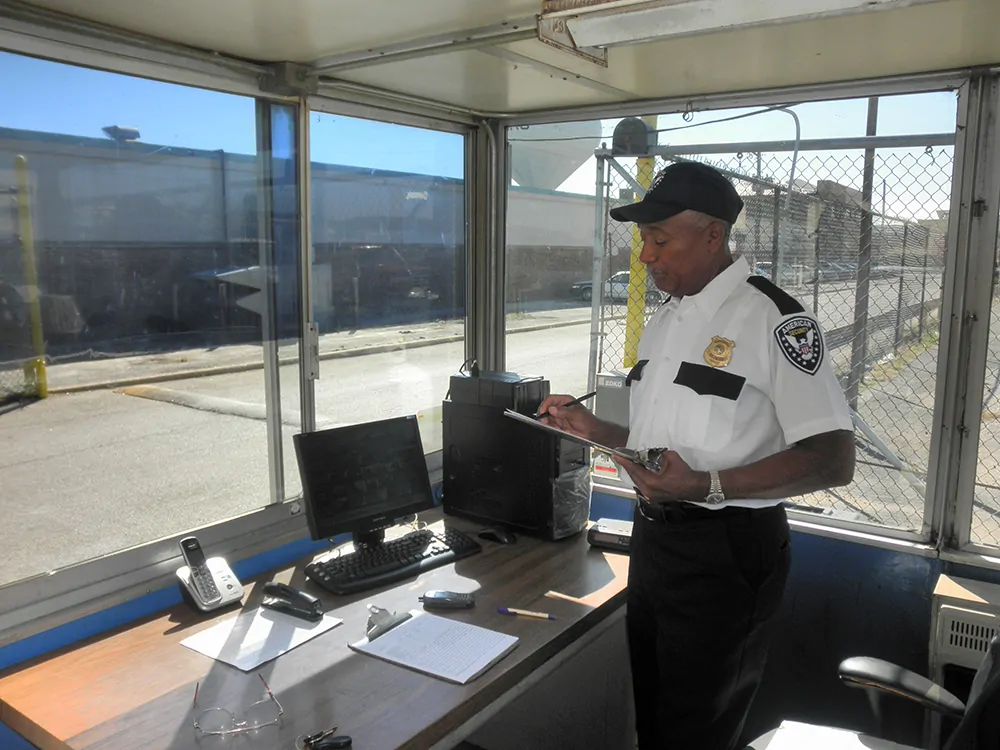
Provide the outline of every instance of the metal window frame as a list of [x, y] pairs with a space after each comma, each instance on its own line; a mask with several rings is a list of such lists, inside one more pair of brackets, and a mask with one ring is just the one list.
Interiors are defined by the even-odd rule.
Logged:
[[943, 362], [954, 380], [944, 397], [945, 418], [938, 432], [940, 442], [948, 446], [946, 468], [942, 469], [937, 508], [942, 548], [996, 554], [996, 548], [972, 543], [971, 538], [986, 368], [989, 347], [991, 308], [1000, 198], [1000, 74], [983, 72], [970, 80], [963, 156], [967, 167], [958, 198], [952, 202], [959, 210], [949, 217], [949, 243], [957, 250], [953, 279], [955, 300], [953, 308], [943, 308], [942, 315], [949, 313], [950, 346], [947, 360], [939, 360], [939, 379]]
[[957, 92], [974, 72], [969, 68], [927, 73], [799, 86], [765, 88], [749, 91], [648, 99], [630, 102], [548, 109], [515, 114], [505, 117], [503, 122], [510, 127], [531, 126], [600, 119], [615, 119], [633, 116], [655, 115], [753, 107], [788, 106], [813, 102], [953, 90]]
[[262, 98], [283, 99], [260, 92], [258, 79], [267, 69], [263, 66], [128, 32], [17, 2], [0, 3], [0, 50], [67, 64], [221, 92]]
[[[722, 94], [689, 99], [675, 98], [617, 108], [605, 106], [559, 110], [513, 118], [503, 121], [508, 129], [528, 125], [542, 125], [605, 116], [617, 117], [651, 113], [688, 112], [700, 109], [726, 109], [866, 97], [954, 90], [958, 92], [956, 131], [953, 137], [955, 152], [953, 171], [952, 206], [957, 205], [957, 188], [966, 182], [965, 164], [975, 163], [976, 155], [963, 153], [969, 137], [965, 127], [969, 97], [969, 77], [962, 78], [951, 72], [796, 88], [789, 90], [771, 90], [732, 95]], [[929, 473], [920, 530], [911, 530], [817, 515], [803, 510], [789, 509], [790, 518], [843, 531], [878, 535], [890, 539], [919, 544], [934, 543], [937, 539], [943, 504], [939, 498], [945, 494], [951, 478], [935, 470], [946, 459], [947, 441], [936, 439], [934, 432], [928, 456]], [[944, 322], [952, 317], [951, 310], [961, 303], [964, 288], [956, 280], [956, 270], [949, 265], [945, 274], [953, 283], [942, 289], [942, 335], [939, 345], [935, 424], [945, 424], [943, 393], [952, 393], [957, 376], [951, 342]], [[844, 139], [824, 139], [805, 143], [807, 147], [822, 148], [833, 145], [843, 147], [874, 143], [883, 148], [906, 146], [913, 140], [928, 140], [943, 144], [953, 136], [939, 133], [913, 136], [878, 136]], [[720, 144], [718, 149], [702, 148], [703, 153], [726, 152], [733, 149], [750, 150], [747, 144]], [[595, 231], [593, 288], [598, 289], [598, 252], [599, 232]], [[949, 248], [958, 248], [952, 234], [956, 231], [955, 213], [952, 209], [949, 226]], [[656, 154], [687, 153], [684, 146], [656, 148]], [[617, 166], [608, 148], [595, 151], [597, 156], [605, 156], [611, 167]], [[951, 251], [947, 263], [958, 264], [958, 251]], [[597, 168], [597, 181], [604, 179], [600, 157]], [[595, 360], [596, 344], [592, 341], [590, 359]], [[993, 278], [991, 265], [986, 278]], [[972, 499], [970, 495], [966, 504], [971, 509]], [[596, 211], [602, 210], [598, 198]]]
[[[270, 103], [297, 106], [297, 176], [300, 223], [299, 241], [301, 326], [304, 333], [312, 321], [310, 274], [311, 232], [310, 197], [309, 112], [319, 111], [460, 134], [469, 142], [471, 117], [438, 116], [446, 110], [413, 114], [321, 96], [283, 97], [260, 92], [257, 74], [265, 69], [254, 67], [235, 75], [230, 66], [211, 63], [172, 48], [155, 54], [137, 48], [134, 55], [127, 54], [129, 41], [97, 49], [93, 38], [69, 28], [45, 37], [46, 28], [20, 23], [17, 31], [0, 28], [0, 49], [70, 65], [102, 69], [108, 72], [253, 97], [258, 110], [270, 111]], [[187, 531], [14, 582], [0, 588], [0, 647], [177, 583], [174, 572], [182, 563], [177, 542]], [[196, 530], [203, 545], [230, 559], [242, 559], [309, 536], [299, 496], [284, 497], [279, 391], [275, 386], [265, 393], [269, 423], [275, 421], [278, 427], [268, 439], [269, 504], [236, 518], [221, 520]], [[315, 391], [302, 356], [299, 369], [303, 430], [315, 429]], [[442, 466], [441, 450], [426, 455], [431, 481], [440, 481]], [[271, 221], [269, 209], [260, 213], [266, 225]], [[7, 26], [6, 7], [0, 7], [0, 18]], [[300, 353], [309, 341], [300, 333]], [[273, 289], [265, 282], [262, 292], [273, 296]], [[270, 230], [260, 234], [265, 242]]]

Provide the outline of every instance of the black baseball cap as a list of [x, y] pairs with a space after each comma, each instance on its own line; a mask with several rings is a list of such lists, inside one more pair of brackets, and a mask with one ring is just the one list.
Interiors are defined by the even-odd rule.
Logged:
[[611, 210], [609, 215], [615, 220], [645, 224], [663, 221], [686, 210], [693, 210], [734, 224], [744, 205], [733, 184], [716, 169], [698, 162], [676, 162], [666, 167], [658, 173], [641, 201]]

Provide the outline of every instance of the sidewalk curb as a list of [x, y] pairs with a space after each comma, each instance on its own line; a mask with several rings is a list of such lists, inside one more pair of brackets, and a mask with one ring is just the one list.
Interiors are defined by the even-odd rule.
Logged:
[[[49, 387], [48, 394], [65, 394], [118, 388], [214, 375], [228, 374], [263, 369], [264, 363], [260, 361], [176, 371], [176, 372], [121, 378], [91, 383], [53, 387]], [[373, 345], [319, 353], [320, 361], [375, 354], [402, 349], [419, 348], [441, 344], [453, 343], [464, 340], [464, 335], [451, 334], [432, 338]], [[527, 326], [507, 331], [507, 335], [525, 332], [531, 332], [591, 323], [589, 318], [578, 320], [564, 321]], [[299, 362], [299, 357], [279, 358], [279, 366], [293, 364]]]

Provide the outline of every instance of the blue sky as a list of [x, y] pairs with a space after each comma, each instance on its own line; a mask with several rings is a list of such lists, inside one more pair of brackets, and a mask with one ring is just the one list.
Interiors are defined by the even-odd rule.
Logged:
[[[104, 125], [137, 127], [145, 143], [250, 154], [255, 152], [255, 116], [253, 99], [103, 72], [0, 52], [0, 99], [6, 103], [0, 118], [0, 126], [101, 138]], [[464, 146], [461, 136], [313, 112], [311, 154], [313, 161], [459, 178], [463, 175]], [[660, 144], [686, 144], [792, 139], [795, 131], [792, 118], [780, 111], [760, 114], [714, 125], [711, 121], [759, 110], [744, 109], [696, 112], [689, 123], [679, 115], [660, 116], [658, 126]], [[955, 129], [956, 95], [950, 91], [881, 98], [878, 125], [878, 135], [949, 132]], [[805, 139], [865, 135], [867, 99], [795, 105]], [[571, 192], [594, 193], [594, 170], [592, 153], [598, 138], [563, 142], [551, 148], [566, 153], [565, 177], [557, 187]], [[540, 126], [511, 132], [512, 139], [555, 135], [550, 127]], [[529, 147], [514, 143], [514, 158], [530, 158], [548, 147], [542, 144]], [[603, 120], [589, 132], [609, 140], [617, 120]]]
[[[0, 52], [0, 101], [5, 102], [0, 118], [1, 127], [104, 138], [103, 126], [116, 125], [138, 128], [143, 143], [250, 154], [255, 152], [255, 104], [252, 98], [225, 94], [103, 72]], [[311, 155], [314, 161], [459, 178], [463, 175], [464, 146], [461, 136], [313, 112]]]

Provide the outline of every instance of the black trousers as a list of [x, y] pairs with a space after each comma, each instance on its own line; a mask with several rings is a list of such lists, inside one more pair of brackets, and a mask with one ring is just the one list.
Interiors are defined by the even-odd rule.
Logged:
[[784, 507], [776, 506], [755, 509], [725, 508], [714, 511], [690, 505], [661, 509], [645, 505], [653, 521], [636, 508], [631, 546], [626, 619], [634, 692], [639, 750], [734, 750], [762, 676], [770, 643], [773, 618], [781, 602], [790, 564], [789, 530]]

